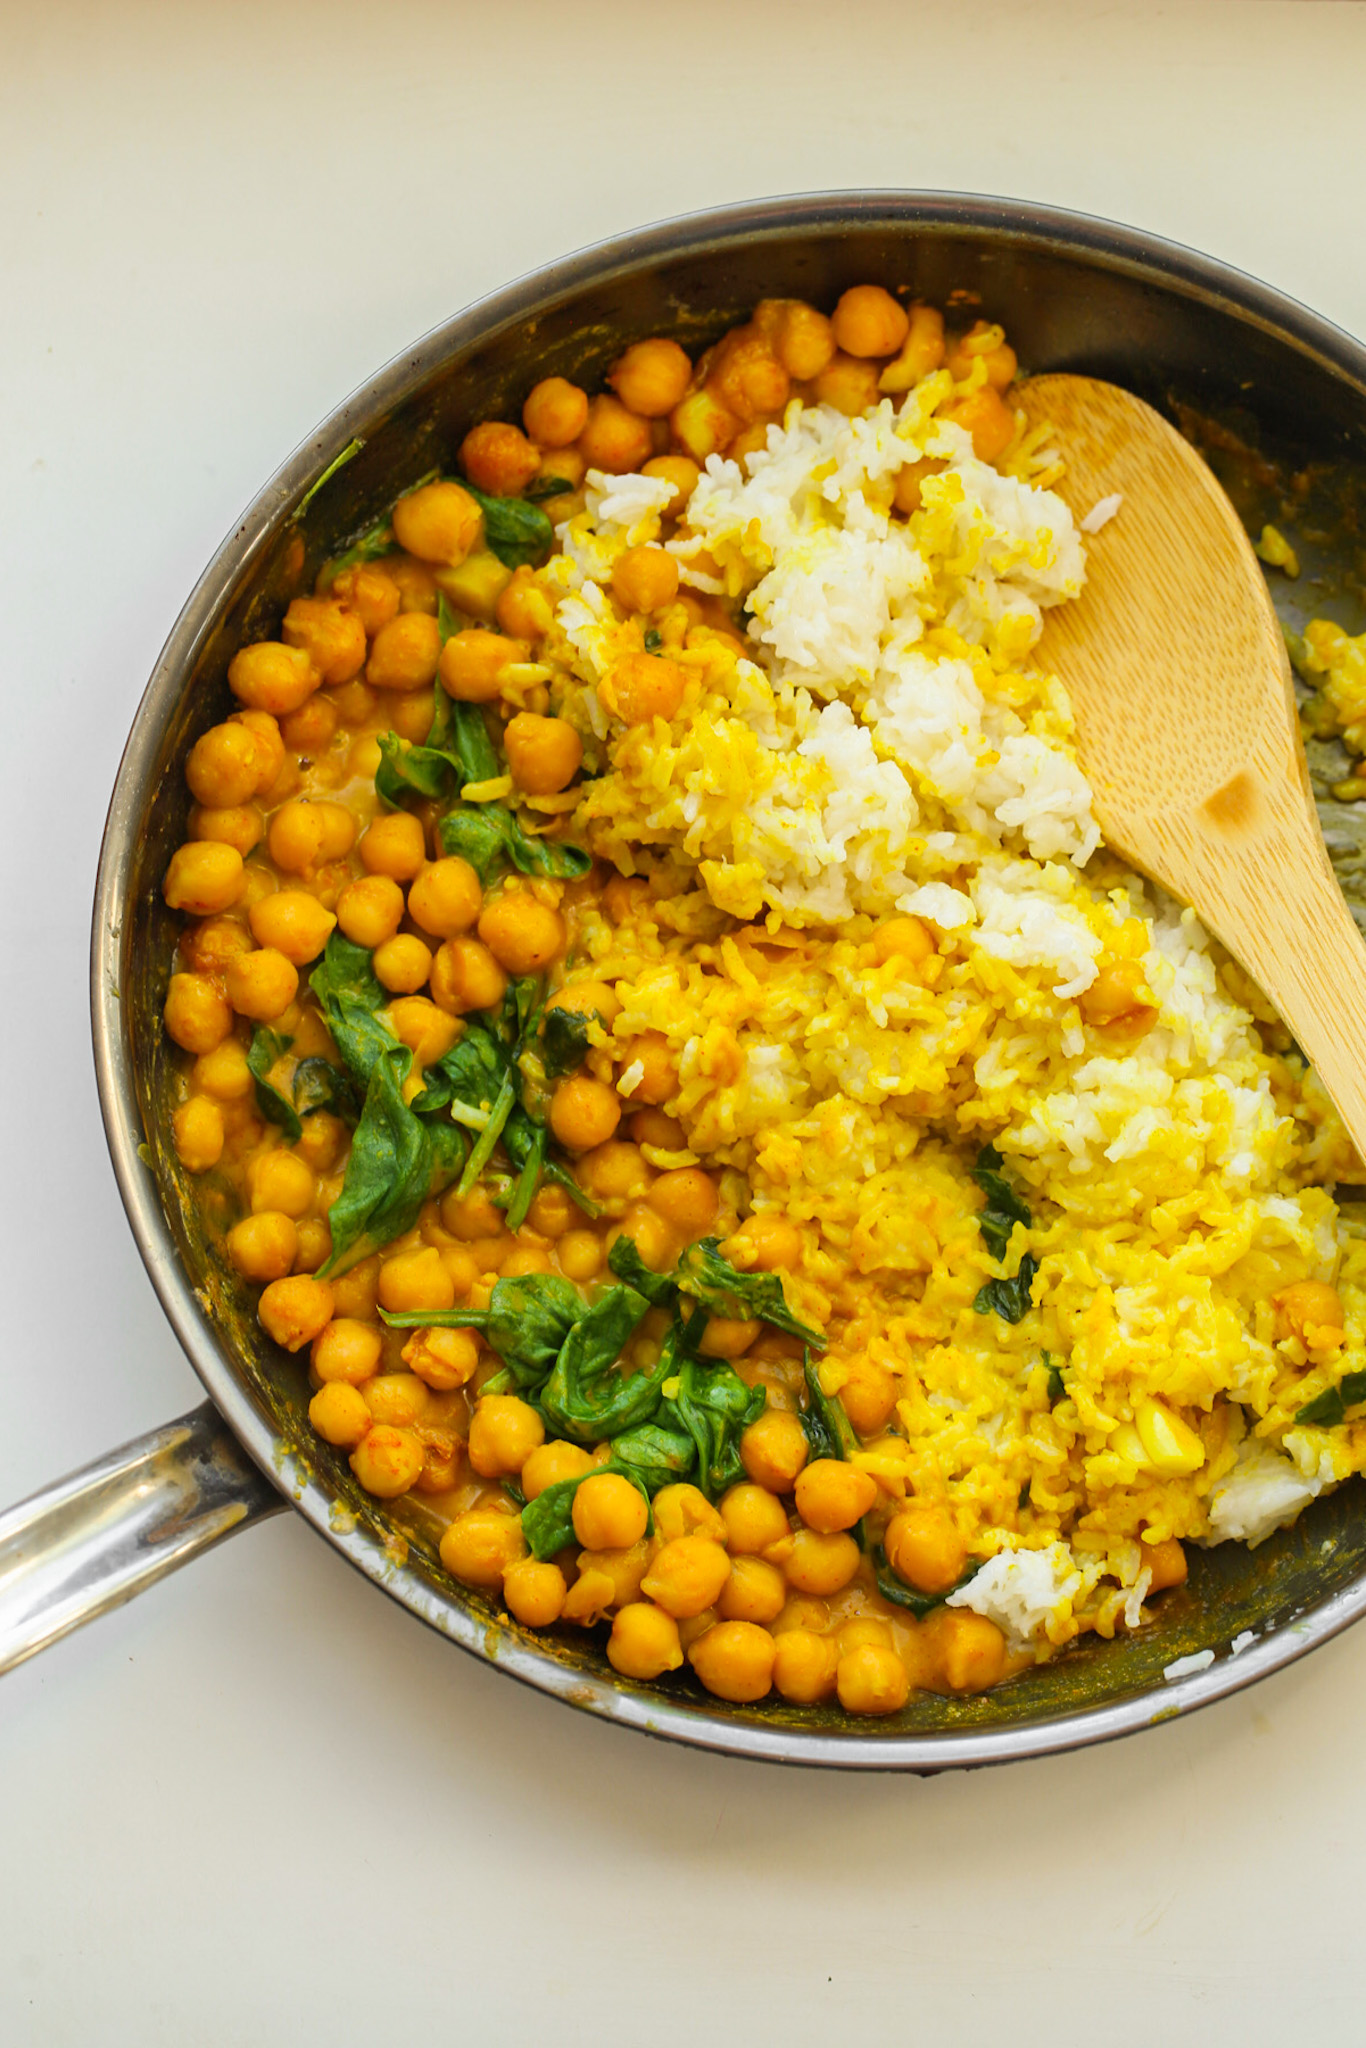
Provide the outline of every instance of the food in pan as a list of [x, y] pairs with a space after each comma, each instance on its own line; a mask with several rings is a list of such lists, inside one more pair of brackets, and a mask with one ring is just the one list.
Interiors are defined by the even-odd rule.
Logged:
[[[1325, 1099], [1261, 995], [1184, 911], [1123, 867], [1099, 841], [1061, 687], [1035, 656], [1045, 611], [1081, 592], [1086, 543], [1054, 489], [1067, 452], [1042, 445], [1011, 401], [1017, 359], [1001, 329], [860, 285], [832, 309], [768, 300], [696, 361], [666, 335], [627, 347], [597, 390], [551, 376], [526, 393], [520, 421], [484, 421], [286, 609], [276, 638], [241, 647], [227, 672], [239, 708], [197, 740], [186, 767], [195, 809], [164, 889], [186, 920], [164, 1020], [183, 1057], [173, 1135], [202, 1207], [273, 1339], [308, 1362], [313, 1426], [381, 1501], [410, 1496], [439, 1523], [442, 1564], [530, 1627], [601, 1628], [615, 1669], [639, 1681], [690, 1669], [713, 1694], [895, 1713], [915, 1689], [980, 1693], [1087, 1632], [1143, 1627], [1195, 1544], [1259, 1540], [1366, 1459], [1366, 1262], [1331, 1193], [1360, 1170]], [[1308, 634], [1351, 719], [1354, 642], [1325, 624]]]

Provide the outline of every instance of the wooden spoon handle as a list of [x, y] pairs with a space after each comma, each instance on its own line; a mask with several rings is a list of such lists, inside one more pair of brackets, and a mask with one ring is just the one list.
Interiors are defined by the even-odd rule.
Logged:
[[[1205, 889], [1200, 907], [1204, 919], [1265, 990], [1330, 1095], [1359, 1154], [1366, 1160], [1366, 947], [1326, 855], [1308, 791], [1291, 788], [1263, 810], [1255, 828], [1242, 834], [1238, 857], [1227, 861]], [[1230, 818], [1229, 830], [1236, 835], [1238, 824]]]

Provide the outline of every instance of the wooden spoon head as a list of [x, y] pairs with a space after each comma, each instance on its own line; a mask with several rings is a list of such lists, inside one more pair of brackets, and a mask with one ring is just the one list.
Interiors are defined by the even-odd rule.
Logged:
[[1079, 760], [1093, 787], [1095, 815], [1109, 844], [1180, 897], [1204, 908], [1209, 861], [1237, 856], [1240, 841], [1266, 827], [1268, 802], [1292, 794], [1307, 817], [1311, 800], [1284, 641], [1255, 555], [1230, 501], [1195, 450], [1150, 406], [1117, 386], [1081, 376], [1061, 374], [1030, 379], [1020, 390], [1031, 425], [1048, 424], [1067, 467], [1058, 491], [1079, 521], [1103, 498], [1121, 493], [1119, 513], [1087, 541], [1087, 582], [1079, 600], [1049, 612], [1037, 658], [1058, 673], [1073, 699]]

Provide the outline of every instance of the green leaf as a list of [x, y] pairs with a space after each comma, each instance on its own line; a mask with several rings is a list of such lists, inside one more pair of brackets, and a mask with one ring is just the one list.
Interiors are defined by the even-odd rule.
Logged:
[[735, 1320], [759, 1319], [796, 1337], [816, 1350], [825, 1350], [827, 1341], [823, 1333], [801, 1322], [788, 1307], [780, 1277], [772, 1272], [741, 1273], [721, 1253], [719, 1239], [705, 1238], [684, 1251], [673, 1276], [680, 1291], [700, 1303], [710, 1314]]
[[329, 560], [322, 573], [321, 583], [328, 589], [338, 575], [348, 568], [379, 559], [393, 552], [395, 545], [389, 516], [385, 515], [363, 534], [343, 553]]
[[555, 534], [549, 517], [535, 505], [523, 498], [489, 496], [462, 478], [462, 486], [476, 501], [484, 513], [485, 543], [505, 566], [515, 569], [521, 566], [538, 567], [548, 558]]
[[446, 641], [463, 628], [464, 621], [462, 615], [455, 610], [444, 591], [438, 591], [437, 619], [440, 645], [444, 648]]
[[442, 1311], [380, 1312], [387, 1326], [398, 1328], [431, 1327], [466, 1327], [481, 1330], [520, 1388], [534, 1390], [547, 1378], [573, 1328], [589, 1313], [582, 1296], [572, 1283], [556, 1275], [534, 1274], [496, 1280], [486, 1310], [454, 1309]]
[[375, 787], [384, 801], [397, 808], [409, 793], [429, 801], [443, 801], [469, 783], [496, 779], [503, 771], [479, 706], [454, 702], [438, 684], [432, 723], [425, 744], [410, 744], [393, 731], [378, 737], [382, 760], [375, 776]]
[[657, 1273], [646, 1265], [633, 1239], [623, 1234], [615, 1240], [608, 1253], [609, 1269], [656, 1307], [673, 1307], [678, 1295], [677, 1284], [671, 1276]]
[[1295, 1425], [1309, 1425], [1323, 1427], [1338, 1427], [1345, 1421], [1347, 1409], [1366, 1400], [1366, 1370], [1345, 1374], [1337, 1384], [1299, 1409], [1294, 1417]]
[[508, 1231], [517, 1231], [525, 1221], [543, 1175], [549, 1135], [544, 1125], [533, 1125], [523, 1112], [515, 1108], [503, 1133], [505, 1150], [513, 1157], [513, 1146], [508, 1142], [513, 1130], [513, 1117], [520, 1117], [531, 1133], [530, 1144], [519, 1159], [512, 1159], [519, 1169], [507, 1206], [506, 1219]]
[[1011, 1324], [1018, 1324], [1032, 1307], [1032, 1285], [1039, 1268], [1038, 1262], [1030, 1252], [1022, 1255], [1016, 1274], [1009, 1278], [992, 1280], [979, 1289], [974, 1299], [974, 1310], [981, 1315], [995, 1313]]
[[987, 1197], [986, 1205], [978, 1216], [979, 1229], [994, 1258], [1003, 1259], [1016, 1222], [1028, 1228], [1032, 1221], [1031, 1211], [1000, 1172], [1002, 1158], [995, 1148], [989, 1145], [980, 1150], [972, 1176]]
[[662, 636], [656, 628], [647, 628], [643, 638], [644, 651], [648, 653], [657, 652], [663, 643]]
[[894, 1604], [908, 1610], [918, 1617], [923, 1617], [946, 1602], [949, 1595], [970, 1582], [987, 1560], [978, 1558], [969, 1565], [955, 1585], [938, 1594], [926, 1594], [909, 1587], [891, 1568], [882, 1545], [877, 1545], [872, 1552], [877, 1587], [884, 1597]]
[[517, 1099], [517, 1088], [513, 1073], [510, 1068], [504, 1075], [484, 1126], [476, 1138], [460, 1177], [458, 1192], [461, 1197], [468, 1196], [489, 1161]]
[[363, 1099], [350, 1075], [323, 1058], [314, 1056], [300, 1061], [295, 1069], [292, 1086], [294, 1108], [301, 1117], [318, 1110], [332, 1111], [353, 1127], [360, 1116]]
[[292, 522], [297, 522], [318, 493], [335, 474], [361, 452], [365, 444], [363, 437], [354, 437], [324, 470], [302, 497], [291, 516]]
[[455, 804], [438, 822], [437, 833], [444, 853], [466, 859], [486, 885], [509, 866], [522, 873], [561, 879], [577, 879], [589, 871], [592, 857], [582, 849], [557, 840], [527, 835], [514, 813], [505, 806], [492, 802], [482, 805]]
[[741, 1434], [763, 1412], [767, 1397], [762, 1384], [749, 1388], [732, 1366], [722, 1360], [712, 1364], [690, 1356], [684, 1358], [677, 1376], [677, 1392], [665, 1392], [663, 1413], [672, 1415], [691, 1439], [696, 1449], [697, 1483], [711, 1501], [716, 1499], [727, 1487], [746, 1476], [738, 1445]]
[[266, 1079], [269, 1070], [294, 1042], [263, 1025], [254, 1032], [247, 1058], [247, 1065], [253, 1077], [256, 1103], [265, 1119], [281, 1128], [288, 1144], [295, 1144], [302, 1134], [300, 1119], [293, 1104]]
[[826, 1394], [821, 1384], [818, 1370], [808, 1355], [803, 1363], [807, 1399], [799, 1418], [808, 1444], [811, 1460], [825, 1457], [846, 1460], [858, 1446], [858, 1440], [838, 1397]]
[[371, 952], [334, 931], [329, 939], [323, 958], [310, 977], [310, 986], [317, 997], [322, 1013], [349, 1073], [366, 1085], [380, 1055], [398, 1049], [400, 1041], [374, 1015], [390, 998], [372, 972]]
[[1053, 1362], [1050, 1354], [1046, 1350], [1043, 1354], [1043, 1362], [1047, 1370], [1047, 1395], [1051, 1407], [1065, 1397], [1066, 1390], [1062, 1372]]
[[426, 800], [444, 800], [452, 778], [453, 764], [447, 756], [429, 747], [411, 744], [392, 731], [378, 736], [381, 760], [374, 777], [375, 787], [382, 800], [392, 808], [401, 808], [404, 797], [411, 794]]
[[662, 1381], [674, 1367], [672, 1340], [667, 1338], [655, 1367], [626, 1377], [613, 1368], [650, 1305], [646, 1298], [624, 1284], [606, 1289], [569, 1334], [541, 1393], [540, 1406], [554, 1433], [588, 1446], [655, 1417]]
[[523, 495], [525, 501], [531, 504], [538, 504], [544, 500], [572, 492], [576, 488], [569, 479], [555, 476], [535, 477], [525, 488]]
[[[625, 1431], [614, 1439], [610, 1460], [594, 1470], [620, 1473], [637, 1486], [648, 1501], [663, 1487], [687, 1478], [693, 1467], [695, 1452], [691, 1436], [647, 1422]], [[534, 1557], [548, 1559], [576, 1542], [572, 1519], [573, 1501], [579, 1487], [593, 1473], [586, 1473], [550, 1486], [524, 1508], [521, 1519], [524, 1536]]]
[[404, 1102], [401, 1088], [412, 1063], [409, 1048], [385, 1049], [373, 1062], [362, 1115], [352, 1140], [342, 1191], [328, 1213], [333, 1250], [320, 1272], [324, 1277], [343, 1271], [412, 1228], [432, 1186], [434, 1158], [432, 1137], [426, 1125]]
[[546, 1079], [555, 1079], [577, 1070], [584, 1062], [590, 1049], [590, 1022], [603, 1023], [598, 1012], [582, 1013], [563, 1007], [553, 1007], [546, 1012], [542, 1029], [542, 1058]]
[[573, 1501], [583, 1477], [590, 1475], [585, 1474], [551, 1484], [522, 1510], [521, 1519], [523, 1534], [532, 1556], [539, 1560], [551, 1558], [575, 1542], [572, 1518]]

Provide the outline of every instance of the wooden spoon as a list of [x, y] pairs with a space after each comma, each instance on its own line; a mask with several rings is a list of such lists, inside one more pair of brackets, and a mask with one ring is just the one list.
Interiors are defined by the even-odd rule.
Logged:
[[1359, 1153], [1366, 1159], [1366, 949], [1329, 863], [1314, 807], [1285, 646], [1259, 564], [1233, 506], [1198, 454], [1158, 413], [1128, 392], [1099, 380], [1063, 373], [1030, 379], [1020, 391], [1031, 424], [1048, 424], [1067, 468], [1058, 490], [1078, 520], [1113, 492], [1123, 494], [1118, 514], [1087, 541], [1087, 580], [1080, 599], [1048, 612], [1038, 659], [1058, 673], [1072, 697], [1079, 761], [1093, 787], [1095, 816], [1110, 846], [1194, 910], [1263, 988], [1327, 1088]]

